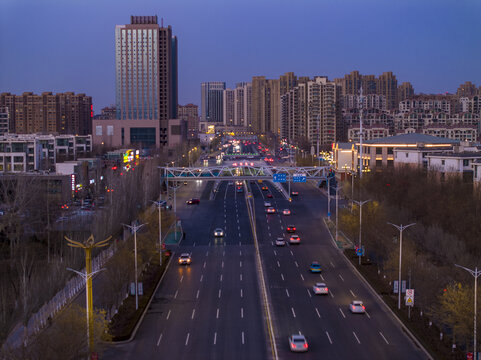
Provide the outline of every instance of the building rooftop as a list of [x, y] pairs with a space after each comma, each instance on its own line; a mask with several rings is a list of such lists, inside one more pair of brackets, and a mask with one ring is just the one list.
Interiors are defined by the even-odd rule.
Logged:
[[453, 145], [459, 144], [459, 141], [446, 138], [432, 136], [424, 134], [414, 133], [407, 134], [403, 134], [375, 139], [364, 141], [363, 144], [367, 145], [386, 144], [390, 145], [407, 144], [411, 144], [413, 145], [422, 143], [427, 144], [439, 145], [444, 144], [444, 145], [448, 144]]
[[462, 152], [458, 153], [441, 153], [437, 154], [427, 155], [429, 157], [441, 157], [460, 158], [477, 158], [481, 159], [481, 152]]

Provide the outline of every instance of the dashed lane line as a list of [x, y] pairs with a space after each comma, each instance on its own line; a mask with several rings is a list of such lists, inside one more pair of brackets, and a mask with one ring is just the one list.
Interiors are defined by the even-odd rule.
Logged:
[[346, 317], [341, 308], [339, 308], [339, 310], [341, 314], [343, 317], [343, 318], [347, 318]]

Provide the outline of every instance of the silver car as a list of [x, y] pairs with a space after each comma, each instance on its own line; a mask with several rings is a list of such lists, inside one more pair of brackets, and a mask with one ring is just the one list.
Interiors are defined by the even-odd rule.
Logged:
[[283, 238], [277, 238], [275, 242], [275, 245], [278, 246], [285, 246], [286, 244], [285, 239]]
[[216, 228], [214, 231], [214, 236], [217, 237], [222, 237], [224, 236], [224, 232], [223, 229], [219, 228]]
[[328, 288], [325, 283], [317, 283], [313, 286], [313, 290], [314, 294], [318, 295], [325, 294], [327, 295], [328, 293]]
[[308, 344], [306, 339], [304, 335], [298, 334], [294, 334], [289, 337], [289, 340], [290, 350], [294, 352], [306, 352], [308, 349]]
[[353, 300], [349, 306], [351, 313], [357, 313], [364, 314], [365, 312], [365, 306], [364, 306], [362, 301], [357, 300]]
[[183, 253], [179, 256], [178, 261], [179, 265], [190, 265], [191, 263], [191, 255], [188, 253]]

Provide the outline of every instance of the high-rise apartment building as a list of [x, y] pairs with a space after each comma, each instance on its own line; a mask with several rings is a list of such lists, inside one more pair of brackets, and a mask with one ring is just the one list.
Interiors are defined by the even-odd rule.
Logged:
[[198, 106], [193, 104], [188, 104], [186, 105], [178, 105], [178, 118], [187, 122], [188, 138], [189, 139], [196, 137], [199, 129], [199, 123]]
[[398, 91], [398, 102], [408, 99], [411, 99], [414, 95], [414, 89], [411, 83], [409, 82], [404, 82], [399, 86]]
[[466, 97], [473, 96], [478, 94], [478, 90], [473, 82], [467, 81], [465, 83], [460, 85], [457, 90], [457, 93], [455, 93], [459, 96]]
[[280, 79], [266, 79], [265, 76], [255, 76], [252, 80], [252, 130], [257, 133], [270, 133], [275, 135], [279, 135], [280, 125], [279, 121], [280, 113]]
[[223, 122], [225, 126], [240, 126], [245, 127], [249, 130], [252, 126], [251, 103], [252, 105], [252, 83], [242, 82], [236, 84], [236, 89], [225, 89], [223, 95]]
[[72, 92], [60, 93], [54, 94], [50, 92], [45, 92], [40, 95], [37, 95], [30, 92], [26, 92], [21, 95], [15, 95], [8, 93], [4, 93], [0, 94], [0, 106], [5, 107], [9, 109], [10, 117], [9, 132], [21, 134], [38, 133], [47, 134], [51, 133], [87, 135], [92, 133], [92, 123], [93, 113], [92, 98], [83, 94], [75, 94]]
[[223, 117], [224, 113], [223, 108], [223, 93], [226, 88], [225, 82], [205, 82], [201, 84], [201, 121], [206, 122], [223, 123]]
[[235, 103], [234, 98], [235, 94], [235, 90], [231, 89], [225, 89], [223, 92], [223, 125], [228, 126], [234, 126]]
[[160, 120], [162, 128], [166, 128], [168, 119], [176, 118], [177, 101], [177, 38], [172, 35], [172, 27], [159, 26], [157, 16], [131, 16], [131, 23], [126, 25], [117, 25], [115, 29], [116, 61], [116, 98], [117, 118], [124, 120]]
[[398, 88], [396, 76], [391, 72], [385, 72], [378, 77], [377, 88], [377, 94], [386, 96], [386, 103], [389, 110], [398, 108]]

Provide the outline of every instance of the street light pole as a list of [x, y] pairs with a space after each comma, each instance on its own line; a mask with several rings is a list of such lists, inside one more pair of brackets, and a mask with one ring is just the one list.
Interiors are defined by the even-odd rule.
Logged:
[[[360, 208], [359, 217], [359, 221], [360, 225], [359, 230], [359, 244], [358, 248], [361, 252], [361, 254], [362, 254], [362, 213], [362, 207], [363, 205], [372, 200], [368, 199], [370, 200], [361, 201], [357, 201], [353, 200], [354, 203], [358, 204]], [[359, 265], [361, 265], [361, 255], [359, 255]]]
[[159, 198], [159, 201], [151, 201], [157, 206], [158, 210], [158, 215], [159, 237], [159, 263], [161, 267], [162, 265], [162, 239], [161, 220], [161, 212], [162, 202]]
[[335, 234], [336, 244], [338, 240], [338, 192], [340, 188], [339, 186], [336, 186], [336, 218], [336, 236]]
[[328, 209], [327, 213], [328, 217], [328, 220], [330, 220], [330, 215], [331, 213], [330, 208], [331, 210], [330, 201], [330, 178], [328, 175], [327, 180], [327, 191]]
[[477, 279], [481, 274], [481, 268], [479, 271], [477, 267], [476, 266], [474, 270], [455, 264], [455, 266], [463, 269], [467, 271], [473, 276], [475, 280], [474, 293], [474, 318], [473, 323], [474, 321], [473, 338], [473, 352], [474, 360], [478, 360], [477, 351]]
[[135, 292], [136, 308], [137, 311], [138, 307], [138, 284], [137, 265], [137, 246], [136, 235], [138, 230], [146, 224], [135, 225], [131, 226], [126, 224], [122, 224], [133, 231], [134, 231], [134, 247], [135, 267]]
[[398, 285], [398, 310], [400, 309], [401, 305], [401, 274], [402, 254], [402, 236], [403, 230], [404, 230], [409, 227], [415, 225], [415, 223], [412, 223], [408, 225], [396, 225], [388, 222], [388, 223], [396, 228], [400, 231], [400, 241], [399, 260], [399, 264]]

